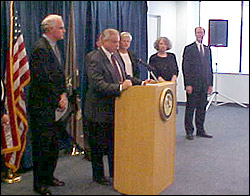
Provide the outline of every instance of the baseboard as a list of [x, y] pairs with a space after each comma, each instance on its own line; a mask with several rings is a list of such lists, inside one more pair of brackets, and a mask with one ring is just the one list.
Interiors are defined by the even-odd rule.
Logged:
[[[227, 106], [238, 107], [243, 107], [239, 105], [240, 104], [234, 103], [228, 103], [224, 104]], [[186, 106], [186, 102], [177, 102], [177, 106]], [[243, 103], [246, 107], [247, 105], [247, 108], [249, 108], [249, 104]], [[222, 102], [217, 102], [217, 104], [224, 103]]]

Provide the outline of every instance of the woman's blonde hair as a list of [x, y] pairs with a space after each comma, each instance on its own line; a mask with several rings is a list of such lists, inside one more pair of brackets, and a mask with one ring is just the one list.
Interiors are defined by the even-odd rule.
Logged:
[[121, 34], [120, 32], [120, 37], [121, 39], [125, 37], [129, 37], [131, 42], [132, 40], [132, 35], [128, 32], [122, 32]]

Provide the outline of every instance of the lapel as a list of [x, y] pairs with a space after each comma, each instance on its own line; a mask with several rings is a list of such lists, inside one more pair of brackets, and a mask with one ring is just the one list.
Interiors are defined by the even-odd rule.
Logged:
[[118, 51], [117, 50], [114, 54], [116, 58], [117, 61], [122, 73], [123, 79], [126, 79], [126, 76], [125, 65]]
[[193, 44], [193, 48], [195, 51], [195, 53], [199, 54], [199, 49], [195, 41]]
[[43, 41], [45, 44], [46, 48], [47, 48], [50, 55], [49, 55], [51, 59], [54, 59], [54, 61], [58, 62], [56, 63], [57, 67], [59, 70], [64, 70], [62, 68], [63, 64], [62, 66], [58, 59], [54, 52], [54, 51], [46, 38], [42, 37]]
[[206, 57], [208, 53], [209, 49], [208, 51], [208, 46], [203, 45], [204, 47], [204, 57]]
[[202, 60], [205, 56], [206, 52], [205, 45], [203, 45], [204, 47], [204, 53], [203, 58], [202, 58], [197, 45], [195, 41], [193, 44], [193, 50], [197, 59], [200, 59], [201, 63], [202, 61]]
[[114, 67], [111, 63], [106, 55], [102, 49], [100, 48], [99, 50], [103, 60], [99, 60], [101, 61], [102, 64], [103, 62], [104, 67], [109, 73], [109, 74], [115, 83], [119, 83], [119, 80], [116, 75], [116, 71]]

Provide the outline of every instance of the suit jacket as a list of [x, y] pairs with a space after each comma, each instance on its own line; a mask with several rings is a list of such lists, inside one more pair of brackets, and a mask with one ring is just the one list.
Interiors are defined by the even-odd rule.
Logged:
[[[113, 122], [113, 118], [115, 98], [120, 95], [120, 83], [118, 78], [117, 78], [115, 69], [102, 49], [101, 48], [94, 52], [88, 60], [87, 69], [86, 68], [88, 83], [88, 87], [85, 100], [84, 112], [87, 120], [91, 120], [95, 122]], [[123, 67], [120, 66], [124, 78], [127, 78]], [[117, 61], [121, 61], [118, 58]]]
[[[133, 52], [128, 50], [128, 54], [130, 58], [132, 65], [133, 73], [133, 77], [138, 78], [140, 78], [140, 72], [137, 62], [136, 63], [137, 59], [136, 56]], [[118, 53], [118, 54], [121, 59], [124, 66], [125, 66], [125, 64], [119, 52]]]
[[29, 88], [28, 106], [28, 110], [32, 119], [37, 119], [34, 123], [38, 123], [43, 126], [48, 126], [55, 121], [55, 110], [58, 106], [60, 95], [64, 92], [66, 92], [66, 88], [65, 77], [63, 69], [52, 49], [48, 41], [42, 36], [34, 45], [32, 53], [30, 57], [30, 61], [31, 80]]
[[[131, 80], [133, 85], [138, 85], [142, 83], [142, 81], [139, 77], [139, 68], [136, 61], [137, 60], [135, 54], [130, 51], [128, 51], [129, 56], [131, 60], [133, 72], [133, 77], [130, 76], [126, 74], [126, 79], [130, 79]], [[121, 56], [119, 52], [118, 51], [114, 54], [118, 57], [116, 57], [119, 62], [119, 63], [123, 68], [125, 71], [126, 73], [125, 66], [125, 65], [124, 61]]]
[[199, 52], [198, 48], [195, 42], [191, 44], [186, 46], [184, 50], [183, 57], [182, 65], [182, 69], [184, 77], [184, 84], [185, 88], [189, 85], [193, 86], [193, 88], [198, 89], [203, 88], [203, 89], [208, 87], [209, 86], [213, 86], [213, 79], [212, 64], [211, 49], [207, 46], [204, 45], [204, 56], [202, 57]]

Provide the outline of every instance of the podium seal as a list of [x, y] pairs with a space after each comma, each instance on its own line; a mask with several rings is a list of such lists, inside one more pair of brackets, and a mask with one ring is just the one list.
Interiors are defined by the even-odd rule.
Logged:
[[173, 111], [174, 103], [174, 98], [172, 90], [169, 88], [165, 88], [162, 92], [160, 98], [160, 114], [162, 119], [164, 120], [168, 120], [171, 115], [172, 111]]

